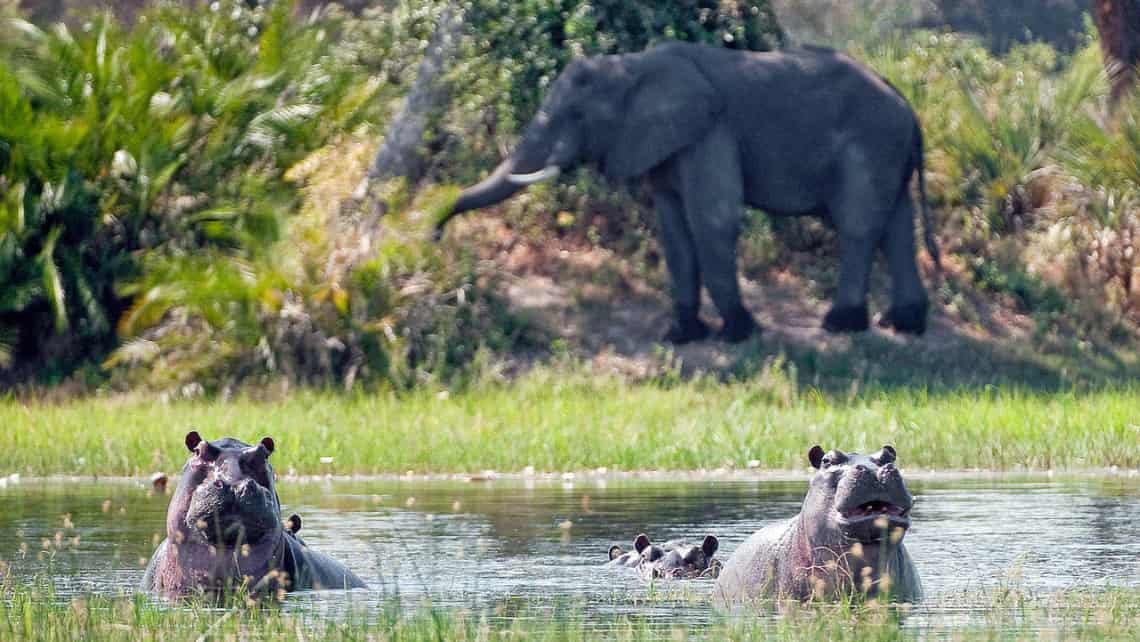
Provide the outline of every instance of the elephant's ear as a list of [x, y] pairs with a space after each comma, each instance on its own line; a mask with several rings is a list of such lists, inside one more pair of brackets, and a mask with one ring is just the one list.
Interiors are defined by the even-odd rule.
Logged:
[[623, 105], [624, 119], [612, 139], [605, 157], [605, 173], [612, 178], [621, 179], [643, 174], [675, 153], [696, 141], [711, 128], [722, 109], [722, 99], [705, 76], [690, 60], [677, 56], [661, 56], [639, 74]]

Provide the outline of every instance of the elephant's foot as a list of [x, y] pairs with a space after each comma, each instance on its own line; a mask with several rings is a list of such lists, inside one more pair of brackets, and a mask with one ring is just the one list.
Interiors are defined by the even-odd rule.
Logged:
[[719, 340], [731, 343], [739, 343], [760, 332], [761, 328], [747, 310], [741, 306], [729, 314], [724, 316], [724, 324], [716, 336]]
[[833, 333], [862, 332], [869, 329], [868, 311], [865, 305], [850, 307], [832, 307], [825, 316], [822, 323], [822, 329]]
[[892, 307], [880, 318], [879, 323], [880, 327], [892, 327], [898, 332], [921, 335], [926, 331], [928, 303], [924, 301], [915, 303]]
[[663, 342], [671, 343], [675, 345], [681, 345], [706, 339], [710, 333], [709, 327], [698, 318], [696, 306], [675, 306], [675, 317], [663, 338]]

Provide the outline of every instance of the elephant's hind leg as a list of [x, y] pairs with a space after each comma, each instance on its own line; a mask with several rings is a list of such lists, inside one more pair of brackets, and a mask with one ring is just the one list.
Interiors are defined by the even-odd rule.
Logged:
[[672, 299], [674, 303], [674, 319], [662, 340], [678, 345], [705, 339], [709, 334], [709, 329], [698, 317], [700, 305], [700, 276], [696, 252], [679, 196], [663, 185], [654, 185], [653, 201], [657, 216], [660, 240], [664, 248], [667, 266], [670, 274]]
[[893, 214], [893, 194], [884, 194], [878, 189], [872, 169], [859, 149], [852, 147], [847, 150], [847, 169], [835, 198], [828, 206], [839, 237], [840, 267], [838, 282], [831, 308], [824, 317], [822, 328], [830, 332], [859, 332], [867, 330], [869, 326], [866, 298], [874, 253], [883, 237], [887, 221]]
[[735, 343], [747, 339], [759, 330], [759, 326], [742, 304], [737, 273], [737, 243], [743, 218], [743, 184], [737, 143], [725, 129], [717, 128], [707, 137], [681, 153], [677, 160], [685, 213], [694, 242], [703, 280], [724, 321], [718, 338]]
[[868, 312], [866, 301], [870, 269], [877, 240], [867, 236], [845, 236], [841, 234], [839, 238], [840, 260], [840, 271], [838, 283], [832, 306], [823, 319], [822, 328], [829, 332], [861, 332], [869, 329]]
[[887, 260], [892, 282], [892, 306], [880, 321], [880, 325], [893, 327], [900, 332], [921, 334], [926, 330], [928, 300], [918, 272], [915, 257], [916, 252], [915, 241], [914, 207], [908, 189], [903, 188], [893, 216], [888, 222], [882, 245]]

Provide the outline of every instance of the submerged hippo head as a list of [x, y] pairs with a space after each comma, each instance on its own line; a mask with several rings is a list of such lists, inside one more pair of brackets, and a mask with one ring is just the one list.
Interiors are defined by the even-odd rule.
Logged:
[[897, 544], [910, 526], [909, 513], [913, 504], [913, 499], [895, 465], [896, 453], [893, 447], [885, 445], [876, 453], [863, 455], [832, 450], [826, 453], [817, 445], [809, 451], [809, 460], [817, 472], [812, 479], [804, 505], [804, 513], [814, 529], [838, 532], [848, 541], [873, 543], [888, 539], [890, 544]]
[[643, 564], [655, 562], [666, 553], [662, 547], [651, 544], [649, 537], [643, 533], [635, 537], [633, 550], [625, 551], [621, 546], [615, 545], [609, 548], [609, 559], [612, 564], [627, 567], [639, 567]]
[[610, 565], [635, 568], [646, 578], [664, 578], [687, 579], [702, 577], [715, 577], [721, 566], [720, 561], [712, 558], [720, 543], [714, 535], [706, 536], [700, 545], [693, 545], [681, 540], [671, 540], [662, 545], [653, 544], [645, 533], [638, 535], [634, 542], [634, 550], [626, 551], [619, 546], [611, 546], [609, 550]]
[[713, 557], [719, 546], [719, 540], [714, 535], [707, 535], [699, 546], [682, 541], [668, 541], [663, 547], [666, 552], [652, 567], [653, 576], [682, 579], [687, 579], [703, 577], [716, 577], [721, 566], [720, 562]]
[[197, 432], [189, 432], [184, 442], [192, 454], [183, 469], [176, 497], [171, 503], [167, 519], [170, 532], [183, 531], [202, 538], [212, 546], [231, 548], [245, 544], [254, 545], [266, 539], [279, 537], [283, 527], [280, 516], [280, 506], [274, 483], [274, 474], [268, 459], [274, 449], [273, 439], [266, 437], [253, 446], [232, 438], [225, 438], [212, 442], [202, 439]]

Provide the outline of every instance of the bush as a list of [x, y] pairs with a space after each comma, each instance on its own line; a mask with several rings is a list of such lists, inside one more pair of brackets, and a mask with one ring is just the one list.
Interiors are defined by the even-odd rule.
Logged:
[[1140, 321], [1140, 265], [1132, 259], [1140, 249], [1140, 177], [1135, 160], [1140, 144], [1140, 104], [1135, 96], [1114, 125], [1105, 115], [1107, 88], [1095, 33], [1090, 26], [1084, 47], [1065, 59], [1041, 43], [1013, 48], [1004, 58], [994, 57], [973, 40], [953, 34], [921, 33], [889, 41], [859, 54], [894, 83], [915, 105], [927, 135], [928, 186], [938, 228], [964, 262], [975, 282], [984, 289], [1011, 295], [1023, 308], [1055, 320], [1062, 310], [1086, 316], [1081, 325], [1112, 325], [1126, 319], [1133, 327]]
[[330, 54], [331, 44], [314, 35], [336, 28], [334, 21], [307, 27], [310, 37], [296, 38], [301, 28], [290, 20], [288, 4], [250, 11], [234, 1], [217, 11], [194, 11], [172, 7], [156, 11], [128, 33], [108, 14], [96, 15], [76, 33], [61, 24], [45, 30], [18, 19], [7, 20], [0, 52], [0, 181], [5, 187], [0, 204], [0, 280], [4, 285], [0, 309], [0, 336], [9, 338], [16, 360], [57, 373], [104, 354], [115, 344], [115, 327], [137, 302], [123, 284], [143, 275], [143, 269], [205, 250], [250, 259], [266, 255], [278, 239], [295, 199], [282, 185], [281, 172], [329, 134], [358, 122], [367, 99]]

